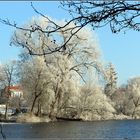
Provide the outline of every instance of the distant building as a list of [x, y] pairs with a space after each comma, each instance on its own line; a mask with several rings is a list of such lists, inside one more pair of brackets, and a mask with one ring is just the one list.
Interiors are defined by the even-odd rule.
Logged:
[[[3, 96], [10, 97], [18, 97], [22, 98], [23, 96], [23, 92], [20, 86], [8, 86], [6, 87], [5, 88], [3, 94], [6, 94]], [[9, 93], [8, 94], [8, 92], [9, 92]]]

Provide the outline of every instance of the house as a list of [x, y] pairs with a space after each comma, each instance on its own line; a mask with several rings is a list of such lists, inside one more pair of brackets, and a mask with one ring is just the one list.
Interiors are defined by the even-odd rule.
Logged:
[[[23, 96], [23, 92], [20, 86], [7, 86], [6, 88], [5, 86], [4, 93], [7, 97], [12, 97], [10, 98], [14, 97], [18, 97], [22, 98]], [[9, 96], [8, 94], [9, 91]]]

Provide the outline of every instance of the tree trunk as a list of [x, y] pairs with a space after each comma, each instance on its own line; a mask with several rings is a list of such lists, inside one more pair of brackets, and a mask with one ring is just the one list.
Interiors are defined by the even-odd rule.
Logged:
[[132, 118], [134, 118], [136, 107], [135, 107], [132, 113]]
[[41, 109], [41, 104], [39, 99], [38, 101], [38, 107], [37, 116], [41, 117], [42, 114]]
[[133, 100], [134, 106], [135, 106], [132, 114], [132, 119], [134, 117], [136, 110], [136, 109], [139, 105], [139, 100], [140, 98], [138, 98], [136, 102]]
[[34, 107], [38, 96], [35, 96], [34, 101], [33, 99], [33, 103], [31, 109], [31, 113], [33, 113]]
[[4, 118], [6, 121], [7, 117], [7, 113], [8, 107], [8, 103], [7, 101], [6, 105]]
[[54, 119], [54, 110], [56, 102], [56, 100], [53, 102], [52, 103], [50, 107], [49, 117], [50, 119]]

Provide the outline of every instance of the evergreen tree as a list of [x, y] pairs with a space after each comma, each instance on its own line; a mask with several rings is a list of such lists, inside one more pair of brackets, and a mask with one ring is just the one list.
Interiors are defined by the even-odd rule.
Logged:
[[113, 94], [117, 87], [117, 81], [118, 77], [117, 79], [117, 74], [114, 67], [112, 63], [109, 63], [108, 67], [107, 65], [106, 74], [106, 82], [105, 89], [104, 90], [106, 91], [104, 91], [106, 95], [111, 96]]

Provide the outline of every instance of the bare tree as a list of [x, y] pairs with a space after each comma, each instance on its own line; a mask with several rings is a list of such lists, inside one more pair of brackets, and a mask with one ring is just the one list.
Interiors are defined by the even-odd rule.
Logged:
[[[127, 30], [132, 29], [138, 31], [140, 31], [140, 24], [138, 20], [138, 19], [140, 15], [140, 3], [136, 1], [124, 1], [126, 0], [116, 1], [113, 0], [109, 1], [94, 1], [88, 0], [90, 1], [84, 0], [86, 1], [63, 1], [60, 6], [69, 12], [72, 17], [71, 19], [67, 21], [62, 24], [57, 23], [56, 21], [43, 14], [36, 9], [31, 2], [31, 5], [35, 12], [47, 20], [48, 24], [45, 28], [42, 28], [38, 23], [34, 23], [30, 26], [26, 26], [24, 27], [18, 26], [15, 22], [13, 23], [8, 20], [0, 19], [0, 23], [1, 22], [5, 24], [16, 28], [17, 29], [24, 31], [27, 36], [27, 38], [23, 44], [23, 42], [19, 42], [18, 46], [23, 47], [25, 47], [31, 55], [45, 55], [57, 52], [62, 52], [66, 50], [68, 46], [65, 45], [83, 28], [88, 25], [91, 25], [93, 29], [99, 28], [105, 26], [110, 26], [111, 31], [114, 33], [120, 32], [122, 30], [126, 31]], [[29, 46], [31, 45], [25, 42], [36, 32], [40, 32], [51, 38], [51, 42], [48, 46], [47, 44], [48, 49], [41, 52], [37, 52], [32, 48]], [[58, 39], [57, 37], [55, 38], [56, 35], [60, 33], [61, 32], [65, 33], [69, 32], [70, 33], [66, 40], [62, 43], [58, 44], [54, 47], [54, 45]], [[71, 27], [70, 24], [74, 24], [76, 26]]]
[[6, 98], [6, 106], [5, 115], [5, 119], [7, 119], [7, 111], [9, 102], [10, 94], [11, 94], [10, 91], [10, 85], [11, 87], [14, 83], [15, 85], [16, 79], [16, 61], [13, 61], [7, 64], [4, 64], [1, 68], [1, 72], [3, 75], [3, 81], [1, 81], [3, 84], [5, 89], [4, 94], [6, 95], [4, 95]]
[[80, 24], [80, 26], [84, 26], [90, 24], [93, 28], [94, 29], [99, 28], [104, 26], [109, 25], [112, 32], [115, 33], [119, 32], [122, 30], [126, 30], [133, 29], [137, 31], [140, 31], [140, 24], [138, 21], [138, 19], [140, 15], [140, 5], [139, 1], [127, 1], [123, 0], [119, 1], [109, 0], [111, 1], [103, 1], [105, 0], [98, 1], [86, 0], [84, 1], [66, 1], [62, 2], [62, 6], [72, 15], [72, 22], [73, 20], [76, 24]]

